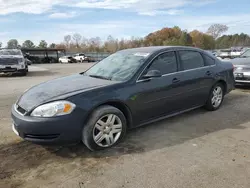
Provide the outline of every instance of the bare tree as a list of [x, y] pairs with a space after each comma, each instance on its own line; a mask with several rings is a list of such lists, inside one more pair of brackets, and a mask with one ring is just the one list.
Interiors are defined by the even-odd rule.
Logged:
[[217, 39], [219, 37], [228, 30], [228, 26], [227, 25], [219, 24], [214, 24], [210, 26], [207, 31], [207, 34], [211, 35], [214, 39]]
[[79, 48], [79, 46], [81, 42], [82, 36], [80, 34], [76, 33], [73, 35], [73, 39], [75, 43], [77, 48]]
[[107, 40], [104, 44], [104, 49], [109, 52], [114, 52], [118, 50], [118, 43], [110, 34], [107, 38]]
[[65, 37], [64, 35], [64, 40], [66, 44], [67, 48], [69, 48], [70, 43], [71, 39], [71, 35], [66, 35]]

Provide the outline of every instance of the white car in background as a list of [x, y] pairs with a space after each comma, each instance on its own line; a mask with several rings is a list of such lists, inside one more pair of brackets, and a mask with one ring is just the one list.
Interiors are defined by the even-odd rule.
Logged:
[[222, 59], [226, 59], [224, 58], [230, 59], [231, 57], [231, 50], [227, 49], [223, 49], [225, 50], [220, 50], [218, 56], [219, 57]]
[[73, 58], [77, 60], [77, 62], [79, 62], [88, 61], [88, 57], [84, 54], [83, 53], [80, 53], [73, 55]]
[[28, 63], [20, 49], [0, 49], [0, 73], [18, 73], [24, 76], [26, 76], [28, 72]]
[[63, 56], [59, 58], [59, 63], [76, 63], [77, 61], [71, 56]]

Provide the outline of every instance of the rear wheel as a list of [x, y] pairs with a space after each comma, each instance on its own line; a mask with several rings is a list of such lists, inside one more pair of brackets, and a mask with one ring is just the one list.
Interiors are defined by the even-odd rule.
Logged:
[[207, 110], [214, 111], [220, 108], [221, 105], [224, 99], [224, 86], [220, 83], [216, 83], [218, 84], [215, 84], [211, 90], [207, 101], [205, 107]]
[[98, 108], [91, 114], [91, 115], [87, 122], [84, 126], [82, 136], [82, 140], [85, 145], [92, 151], [105, 149], [113, 146], [120, 142], [125, 135], [126, 133], [126, 119], [123, 113], [118, 109], [114, 107], [110, 106], [103, 106]]

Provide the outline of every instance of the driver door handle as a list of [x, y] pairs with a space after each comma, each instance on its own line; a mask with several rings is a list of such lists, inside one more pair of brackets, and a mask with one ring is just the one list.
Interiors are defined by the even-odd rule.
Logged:
[[174, 83], [174, 84], [179, 82], [181, 81], [177, 78], [173, 78], [172, 83]]
[[208, 76], [212, 75], [212, 72], [211, 71], [207, 71], [206, 74]]

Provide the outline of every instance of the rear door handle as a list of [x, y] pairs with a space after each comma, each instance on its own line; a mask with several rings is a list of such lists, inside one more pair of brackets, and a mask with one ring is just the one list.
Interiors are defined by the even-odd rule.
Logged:
[[172, 81], [172, 83], [177, 83], [181, 81], [177, 78], [174, 78]]
[[207, 71], [206, 74], [208, 76], [212, 75], [212, 72], [211, 71]]

